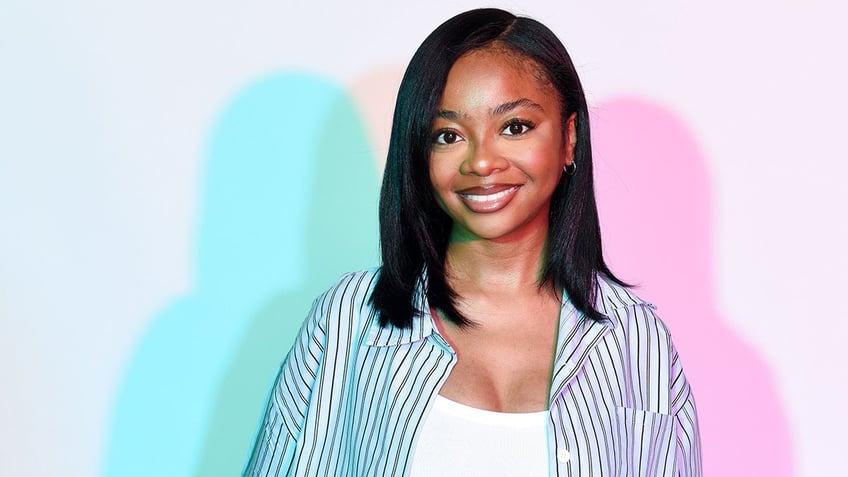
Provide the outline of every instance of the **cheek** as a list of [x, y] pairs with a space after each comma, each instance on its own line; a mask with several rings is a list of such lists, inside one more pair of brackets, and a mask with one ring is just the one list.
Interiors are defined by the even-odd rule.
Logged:
[[431, 187], [437, 194], [441, 194], [443, 190], [450, 188], [450, 176], [443, 163], [445, 161], [435, 161], [431, 160], [429, 170], [429, 175]]
[[450, 190], [450, 185], [449, 180], [444, 171], [439, 168], [437, 164], [435, 167], [431, 160], [429, 171], [430, 187], [434, 197], [440, 207], [443, 209], [446, 207], [444, 203], [446, 192]]
[[545, 182], [550, 179], [556, 180], [559, 176], [558, 171], [561, 171], [565, 163], [565, 151], [561, 149], [559, 145], [544, 145], [534, 149], [531, 153], [527, 155], [527, 167], [531, 168], [530, 174], [538, 180]]
[[539, 135], [530, 143], [526, 145], [521, 145], [522, 149], [515, 151], [515, 157], [522, 158], [528, 168], [530, 166], [535, 174], [541, 174], [546, 177], [553, 173], [557, 169], [561, 169], [565, 164], [569, 153], [567, 144], [556, 135], [556, 131], [547, 131]]

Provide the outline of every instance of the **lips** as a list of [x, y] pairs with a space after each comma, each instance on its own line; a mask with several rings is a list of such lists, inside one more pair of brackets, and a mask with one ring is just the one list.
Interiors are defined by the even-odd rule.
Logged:
[[507, 205], [514, 197], [521, 185], [506, 185], [490, 185], [478, 187], [472, 187], [458, 191], [457, 193], [467, 208], [474, 212], [481, 213], [490, 213], [498, 211]]

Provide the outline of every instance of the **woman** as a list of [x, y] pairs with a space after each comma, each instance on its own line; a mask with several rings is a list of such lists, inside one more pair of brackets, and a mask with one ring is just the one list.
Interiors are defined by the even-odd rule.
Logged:
[[280, 369], [245, 475], [419, 476], [482, 475], [626, 475], [643, 476], [700, 475], [700, 449], [694, 401], [668, 333], [649, 305], [629, 292], [604, 264], [593, 192], [588, 113], [583, 91], [571, 60], [556, 36], [541, 23], [490, 8], [462, 13], [439, 26], [413, 56], [399, 90], [380, 204], [382, 268], [348, 274], [316, 300], [299, 338]]

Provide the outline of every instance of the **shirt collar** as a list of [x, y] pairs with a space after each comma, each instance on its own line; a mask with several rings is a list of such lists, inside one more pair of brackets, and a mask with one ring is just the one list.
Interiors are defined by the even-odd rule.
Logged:
[[[426, 299], [426, 288], [427, 278], [425, 269], [416, 282], [413, 298], [414, 315], [411, 328], [398, 328], [392, 325], [380, 326], [378, 313], [371, 313], [364, 344], [370, 346], [397, 346], [425, 339], [438, 331]], [[574, 332], [575, 328], [601, 326], [611, 329], [615, 327], [615, 322], [612, 318], [615, 308], [645, 303], [622, 287], [615, 286], [607, 277], [598, 276], [598, 289], [595, 301], [595, 308], [603, 314], [603, 318], [597, 321], [585, 319], [583, 315], [576, 310], [564, 291], [559, 322], [559, 336], [562, 337]]]
[[397, 346], [422, 340], [434, 333], [438, 333], [426, 299], [426, 271], [418, 277], [413, 294], [413, 313], [412, 326], [408, 328], [398, 328], [390, 324], [384, 327], [380, 326], [378, 313], [372, 313], [365, 342], [369, 346]]

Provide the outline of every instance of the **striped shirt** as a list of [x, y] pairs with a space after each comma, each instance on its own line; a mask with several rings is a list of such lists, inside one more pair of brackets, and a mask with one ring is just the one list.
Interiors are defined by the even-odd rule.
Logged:
[[[438, 331], [427, 307], [422, 276], [413, 299], [417, 312], [411, 328], [381, 327], [375, 311], [367, 302], [378, 274], [377, 268], [346, 275], [316, 300], [297, 340], [280, 368], [243, 474], [249, 476], [407, 476], [423, 421], [457, 360], [456, 355]], [[596, 308], [607, 317], [600, 321], [588, 320], [565, 299], [561, 308], [547, 422], [549, 476], [701, 476], [701, 460], [699, 435], [694, 399], [668, 331], [653, 311], [653, 306], [637, 298], [629, 291], [600, 277]]]

